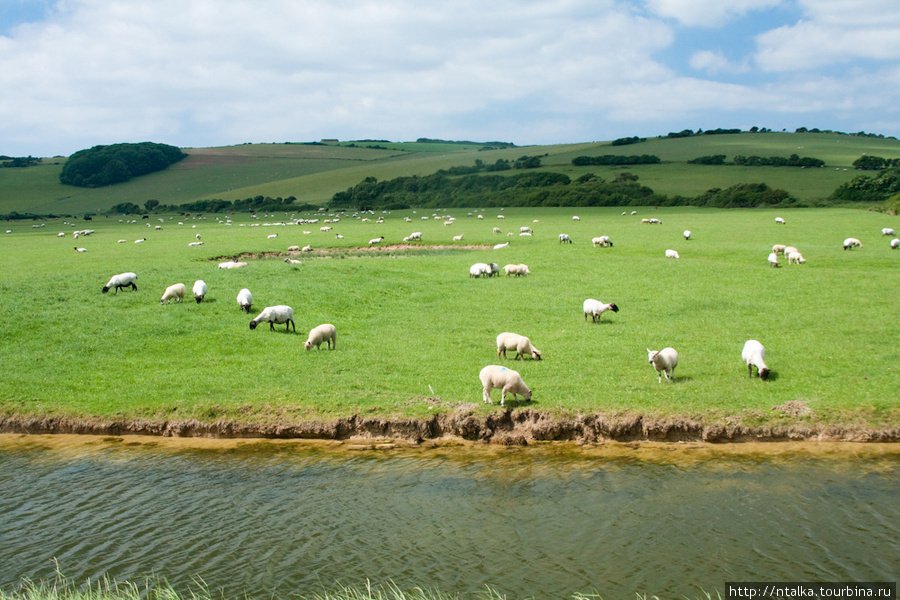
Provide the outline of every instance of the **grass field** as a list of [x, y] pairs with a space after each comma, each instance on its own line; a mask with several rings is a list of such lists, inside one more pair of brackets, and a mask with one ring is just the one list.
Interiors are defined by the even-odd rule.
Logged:
[[[92, 189], [64, 186], [57, 180], [65, 158], [47, 159], [42, 166], [23, 169], [0, 169], [0, 215], [14, 211], [44, 214], [69, 214], [102, 213], [121, 202], [132, 202], [142, 207], [149, 199], [173, 206], [201, 199], [217, 198], [233, 200], [259, 196], [295, 197], [302, 203], [325, 206], [336, 192], [343, 191], [370, 176], [385, 180], [400, 176], [427, 175], [446, 167], [472, 165], [477, 159], [489, 164], [501, 159], [513, 161], [524, 155], [541, 156], [543, 170], [564, 173], [573, 179], [590, 172], [609, 179], [626, 170], [639, 176], [641, 183], [665, 195], [695, 196], [715, 187], [726, 188], [736, 184], [766, 182], [770, 187], [784, 189], [807, 203], [814, 203], [831, 194], [837, 187], [860, 173], [852, 168], [852, 162], [864, 154], [900, 158], [900, 141], [893, 139], [817, 133], [746, 133], [670, 139], [653, 137], [642, 143], [615, 147], [606, 142], [521, 147], [483, 151], [479, 145], [363, 142], [319, 145], [289, 143], [249, 144], [217, 148], [187, 148], [188, 158], [166, 170], [109, 187]], [[686, 165], [686, 161], [703, 155], [724, 154], [730, 162], [735, 154], [786, 157], [793, 153], [825, 160], [825, 169]], [[603, 154], [654, 154], [661, 158], [663, 164], [622, 167], [575, 167], [570, 162], [577, 156]]]
[[[0, 239], [5, 264], [0, 276], [3, 303], [0, 307], [0, 414], [292, 422], [352, 414], [424, 417], [461, 408], [483, 414], [500, 409], [482, 404], [478, 371], [498, 362], [517, 369], [535, 392], [531, 407], [553, 413], [636, 412], [651, 415], [685, 415], [722, 423], [733, 417], [767, 423], [781, 417], [771, 408], [792, 401], [805, 403], [820, 419], [898, 425], [899, 251], [890, 250], [880, 228], [896, 225], [896, 218], [863, 210], [813, 209], [788, 211], [681, 209], [640, 210], [636, 216], [622, 216], [620, 209], [581, 209], [575, 222], [572, 209], [527, 209], [485, 210], [481, 220], [465, 211], [441, 212], [459, 219], [448, 227], [428, 213], [393, 212], [381, 224], [345, 216], [330, 233], [319, 232], [319, 225], [253, 226], [287, 219], [286, 214], [257, 220], [235, 216], [233, 225], [167, 216], [162, 230], [97, 217], [91, 224], [97, 233], [72, 241], [72, 226], [53, 221], [42, 229], [15, 223]], [[527, 335], [543, 353], [543, 361], [498, 360], [493, 339], [504, 330]], [[294, 308], [297, 334], [247, 326], [259, 309], [285, 303]], [[749, 378], [739, 352], [749, 337], [763, 341], [774, 376], [767, 382]], [[217, 270], [217, 262], [243, 254], [282, 253], [293, 244], [322, 250], [291, 266], [280, 256], [252, 259], [244, 269]], [[521, 278], [470, 279], [468, 269], [473, 262], [527, 263], [533, 275]], [[182, 281], [189, 290], [195, 279], [205, 279], [210, 289], [206, 302], [159, 305], [165, 286]], [[673, 384], [659, 384], [645, 350], [674, 346], [681, 356]], [[337, 350], [304, 351], [307, 331], [325, 321], [338, 329]], [[771, 269], [765, 259], [775, 242], [798, 246], [808, 263]], [[380, 234], [392, 245], [415, 230], [424, 232], [420, 248], [356, 252]], [[581, 302], [588, 297], [618, 304], [620, 313], [605, 313], [599, 325], [584, 321]], [[100, 293], [109, 276], [126, 270], [138, 273], [138, 292]], [[252, 290], [256, 303], [250, 316], [240, 311], [234, 298], [242, 286]], [[512, 233], [527, 225], [536, 231], [532, 238], [493, 234], [493, 226]], [[591, 236], [610, 234], [613, 248], [592, 248]], [[843, 251], [840, 242], [851, 235], [863, 240], [861, 249]], [[680, 251], [680, 260], [663, 258], [667, 247]], [[662, 219], [661, 226], [640, 224], [648, 215]], [[575, 244], [559, 244], [559, 233], [569, 233]], [[205, 245], [187, 247], [199, 231]], [[489, 246], [507, 240], [511, 247], [495, 251]], [[684, 228], [693, 232], [690, 242], [682, 238]], [[465, 236], [454, 248], [453, 234]]]

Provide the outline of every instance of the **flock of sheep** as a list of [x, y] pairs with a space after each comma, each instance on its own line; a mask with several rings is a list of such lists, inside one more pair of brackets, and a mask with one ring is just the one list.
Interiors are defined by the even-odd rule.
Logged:
[[[500, 365], [487, 365], [479, 373], [485, 403], [492, 403], [491, 394], [492, 389], [501, 389], [500, 405], [505, 406], [506, 395], [530, 401], [533, 393], [517, 371]], [[541, 361], [541, 351], [534, 346], [529, 338], [512, 332], [498, 334], [496, 341], [498, 358], [507, 358], [507, 351], [515, 351], [514, 360], [523, 360], [527, 357]], [[261, 323], [268, 322], [272, 331], [276, 324], [284, 324], [287, 331], [296, 331], [292, 307], [284, 305], [267, 306], [249, 324], [251, 331]], [[660, 350], [647, 349], [649, 363], [657, 372], [659, 384], [664, 376], [668, 382], [673, 381], [673, 372], [678, 364], [678, 352], [673, 348], [667, 347]], [[764, 362], [765, 348], [759, 341], [750, 339], [744, 344], [741, 355], [748, 368], [748, 376], [753, 378], [753, 368], [762, 381], [768, 378], [770, 370]], [[329, 350], [336, 347], [336, 328], [327, 322], [311, 329], [304, 347], [308, 350], [315, 346], [318, 350], [323, 342]], [[804, 264], [806, 260], [796, 247], [776, 243], [767, 259], [774, 268], [779, 266], [779, 256], [786, 257], [788, 264]], [[589, 298], [582, 303], [585, 322], [590, 315], [592, 323], [598, 323], [604, 311], [619, 312], [618, 305]], [[103, 293], [129, 288], [137, 290], [137, 274], [129, 272], [114, 275], [102, 289]], [[469, 270], [470, 278], [495, 277], [502, 272], [498, 263], [474, 263]], [[164, 304], [182, 302], [187, 291], [184, 283], [176, 283], [166, 288], [159, 302]], [[526, 264], [508, 264], [502, 269], [506, 276], [526, 276], [532, 273]], [[237, 295], [237, 303], [242, 310], [249, 313], [253, 304], [253, 298], [249, 289], [243, 288]], [[201, 303], [209, 290], [205, 281], [197, 280], [191, 289], [197, 303]], [[613, 243], [609, 236], [603, 235], [591, 239], [592, 247], [612, 247]], [[219, 269], [244, 268], [248, 263], [240, 261], [227, 261], [218, 264]], [[892, 228], [883, 228], [882, 236], [891, 236], [890, 247], [896, 250], [900, 245]], [[862, 247], [860, 240], [852, 237], [844, 240], [843, 249], [848, 250]], [[404, 242], [422, 240], [422, 232], [415, 232], [404, 238]], [[574, 243], [569, 235], [564, 233], [558, 235], [560, 243]], [[521, 227], [520, 235], [529, 237], [533, 233], [530, 227]], [[666, 258], [680, 258], [677, 251], [667, 249]], [[659, 219], [642, 219], [643, 224], [661, 224]], [[381, 244], [385, 236], [369, 240], [369, 245]], [[686, 230], [682, 234], [685, 240], [690, 240], [692, 231]], [[507, 242], [493, 246], [498, 249], [510, 246]], [[78, 231], [78, 235], [90, 235], [93, 231]], [[778, 216], [775, 223], [784, 225], [784, 219]], [[191, 244], [202, 244], [198, 233], [197, 241]], [[457, 241], [462, 240], [462, 235], [452, 238]], [[301, 250], [293, 245], [289, 250]], [[500, 233], [499, 228], [494, 228], [494, 233]], [[268, 239], [278, 236], [272, 233]], [[300, 262], [289, 259], [285, 262]]]

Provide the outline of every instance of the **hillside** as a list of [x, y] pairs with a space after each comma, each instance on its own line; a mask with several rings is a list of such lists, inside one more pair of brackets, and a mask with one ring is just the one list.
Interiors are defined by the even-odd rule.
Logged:
[[[218, 198], [232, 200], [258, 196], [284, 197], [295, 196], [299, 202], [326, 205], [333, 195], [373, 176], [380, 181], [400, 176], [427, 175], [441, 169], [474, 164], [477, 159], [489, 164], [501, 159], [513, 161], [524, 155], [541, 156], [543, 170], [563, 173], [574, 179], [588, 172], [610, 179], [623, 170], [636, 174], [642, 184], [661, 194], [694, 196], [714, 187], [724, 188], [744, 182], [766, 182], [771, 188], [783, 188], [801, 200], [815, 200], [829, 195], [835, 188], [860, 173], [852, 168], [853, 161], [865, 154], [900, 159], [900, 140], [829, 133], [778, 133], [773, 132], [697, 136], [681, 138], [650, 138], [638, 144], [619, 146], [601, 142], [484, 150], [481, 144], [362, 142], [319, 144], [249, 144], [216, 148], [186, 148], [187, 158], [163, 171], [104, 188], [85, 189], [62, 185], [58, 179], [65, 157], [45, 158], [38, 167], [0, 169], [0, 215], [14, 211], [44, 214], [100, 213], [123, 201], [141, 205], [150, 200], [177, 205], [200, 199]], [[713, 154], [725, 154], [730, 162], [734, 155], [785, 156], [796, 154], [825, 160], [825, 169], [689, 165], [686, 160]], [[659, 156], [662, 164], [625, 167], [598, 166], [576, 167], [571, 162], [576, 156], [650, 154]]]

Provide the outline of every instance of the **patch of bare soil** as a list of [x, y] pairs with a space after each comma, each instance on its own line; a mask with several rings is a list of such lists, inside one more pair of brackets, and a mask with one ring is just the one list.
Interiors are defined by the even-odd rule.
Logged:
[[356, 415], [328, 420], [289, 421], [274, 423], [243, 422], [224, 420], [206, 422], [197, 420], [89, 419], [20, 416], [0, 418], [0, 433], [123, 435], [147, 435], [169, 437], [298, 439], [321, 440], [388, 440], [416, 444], [428, 441], [450, 441], [454, 439], [503, 445], [522, 446], [542, 442], [572, 442], [580, 445], [607, 442], [744, 442], [809, 441], [900, 442], [900, 426], [874, 428], [862, 425], [804, 421], [799, 423], [756, 425], [709, 423], [690, 417], [672, 416], [664, 418], [653, 418], [638, 414], [612, 415], [598, 414], [555, 416], [528, 408], [509, 408], [486, 415], [475, 415], [473, 405], [459, 405], [450, 411], [427, 418], [373, 417]]

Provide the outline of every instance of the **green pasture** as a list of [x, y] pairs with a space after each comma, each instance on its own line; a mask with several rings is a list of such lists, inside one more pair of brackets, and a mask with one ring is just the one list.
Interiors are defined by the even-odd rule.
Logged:
[[[63, 185], [57, 180], [65, 157], [46, 159], [40, 167], [0, 169], [0, 215], [14, 211], [44, 214], [69, 214], [102, 213], [124, 201], [143, 206], [149, 199], [172, 206], [210, 197], [233, 200], [259, 196], [294, 197], [301, 203], [325, 206], [336, 193], [355, 185], [367, 177], [385, 180], [401, 176], [428, 175], [445, 168], [473, 165], [477, 159], [489, 165], [500, 159], [514, 161], [523, 155], [541, 156], [542, 170], [564, 173], [573, 179], [592, 172], [610, 180], [626, 170], [638, 176], [641, 183], [665, 195], [695, 196], [715, 187], [724, 188], [741, 183], [766, 182], [770, 187], [785, 189], [804, 202], [814, 204], [830, 195], [838, 186], [861, 173], [852, 169], [852, 162], [864, 154], [893, 158], [900, 157], [900, 141], [893, 139], [817, 133], [719, 134], [672, 139], [650, 138], [640, 144], [613, 146], [606, 142], [521, 147], [483, 151], [481, 147], [454, 144], [357, 142], [336, 144], [302, 144], [294, 143], [248, 144], [215, 148], [187, 148], [188, 158], [163, 171], [112, 186], [90, 189]], [[685, 161], [705, 155], [724, 154], [730, 162], [735, 154], [786, 157], [793, 153], [823, 159], [827, 166], [819, 169], [687, 165]], [[661, 157], [662, 164], [624, 167], [574, 167], [570, 161], [577, 156], [603, 154], [653, 154]]]
[[[132, 223], [102, 217], [72, 225], [57, 220], [41, 228], [14, 222], [0, 238], [4, 267], [0, 274], [0, 411], [7, 415], [23, 414], [285, 422], [344, 415], [421, 417], [461, 409], [483, 414], [500, 408], [482, 404], [478, 373], [485, 364], [503, 364], [518, 370], [535, 393], [530, 407], [554, 413], [621, 413], [692, 416], [716, 422], [775, 422], [782, 416], [772, 407], [803, 401], [818, 418], [896, 426], [900, 321], [897, 309], [899, 251], [892, 251], [879, 230], [899, 226], [895, 217], [856, 209], [812, 209], [785, 211], [672, 208], [622, 215], [621, 209], [522, 209], [437, 212], [458, 219], [450, 227], [427, 211], [341, 217], [330, 232], [319, 231], [327, 214], [293, 216], [322, 219], [312, 225], [263, 225], [287, 220], [292, 215], [234, 215], [232, 224], [171, 216]], [[543, 353], [543, 361], [497, 359], [494, 339], [503, 330], [527, 335]], [[294, 308], [297, 334], [264, 325], [252, 332], [247, 324], [264, 306], [286, 303]], [[761, 340], [774, 376], [767, 382], [749, 378], [740, 354], [745, 339]], [[533, 275], [521, 278], [470, 279], [469, 266], [476, 262], [527, 263]], [[210, 291], [205, 302], [159, 305], [164, 287], [181, 281], [190, 289], [195, 279], [205, 279]], [[659, 383], [645, 350], [673, 346], [681, 355], [673, 384]], [[328, 321], [338, 330], [337, 350], [303, 350], [308, 330]], [[765, 260], [775, 242], [798, 246], [808, 262], [772, 270]], [[588, 297], [618, 304], [620, 313], [605, 313], [599, 325], [584, 320], [581, 303]], [[100, 293], [110, 276], [127, 270], [138, 273], [138, 291]], [[287, 246], [310, 244], [317, 252], [297, 256], [300, 266], [283, 262]], [[234, 296], [246, 286], [256, 299], [251, 316], [240, 311]], [[244, 269], [219, 270], [219, 260], [257, 254]], [[387, 248], [417, 230], [424, 240], [411, 249]], [[593, 248], [589, 239], [602, 233], [612, 237], [613, 248]], [[848, 236], [860, 237], [864, 247], [844, 252], [841, 243]], [[385, 248], [375, 252], [357, 250], [383, 234]], [[90, 226], [95, 234], [73, 240], [71, 231]], [[506, 236], [531, 226], [534, 237]], [[680, 251], [679, 260], [663, 258], [667, 247]], [[558, 234], [569, 233], [575, 244], [559, 244]], [[662, 225], [641, 224], [645, 217], [661, 218]], [[188, 247], [200, 232], [204, 246]], [[492, 245], [509, 241], [510, 247], [494, 251]]]

